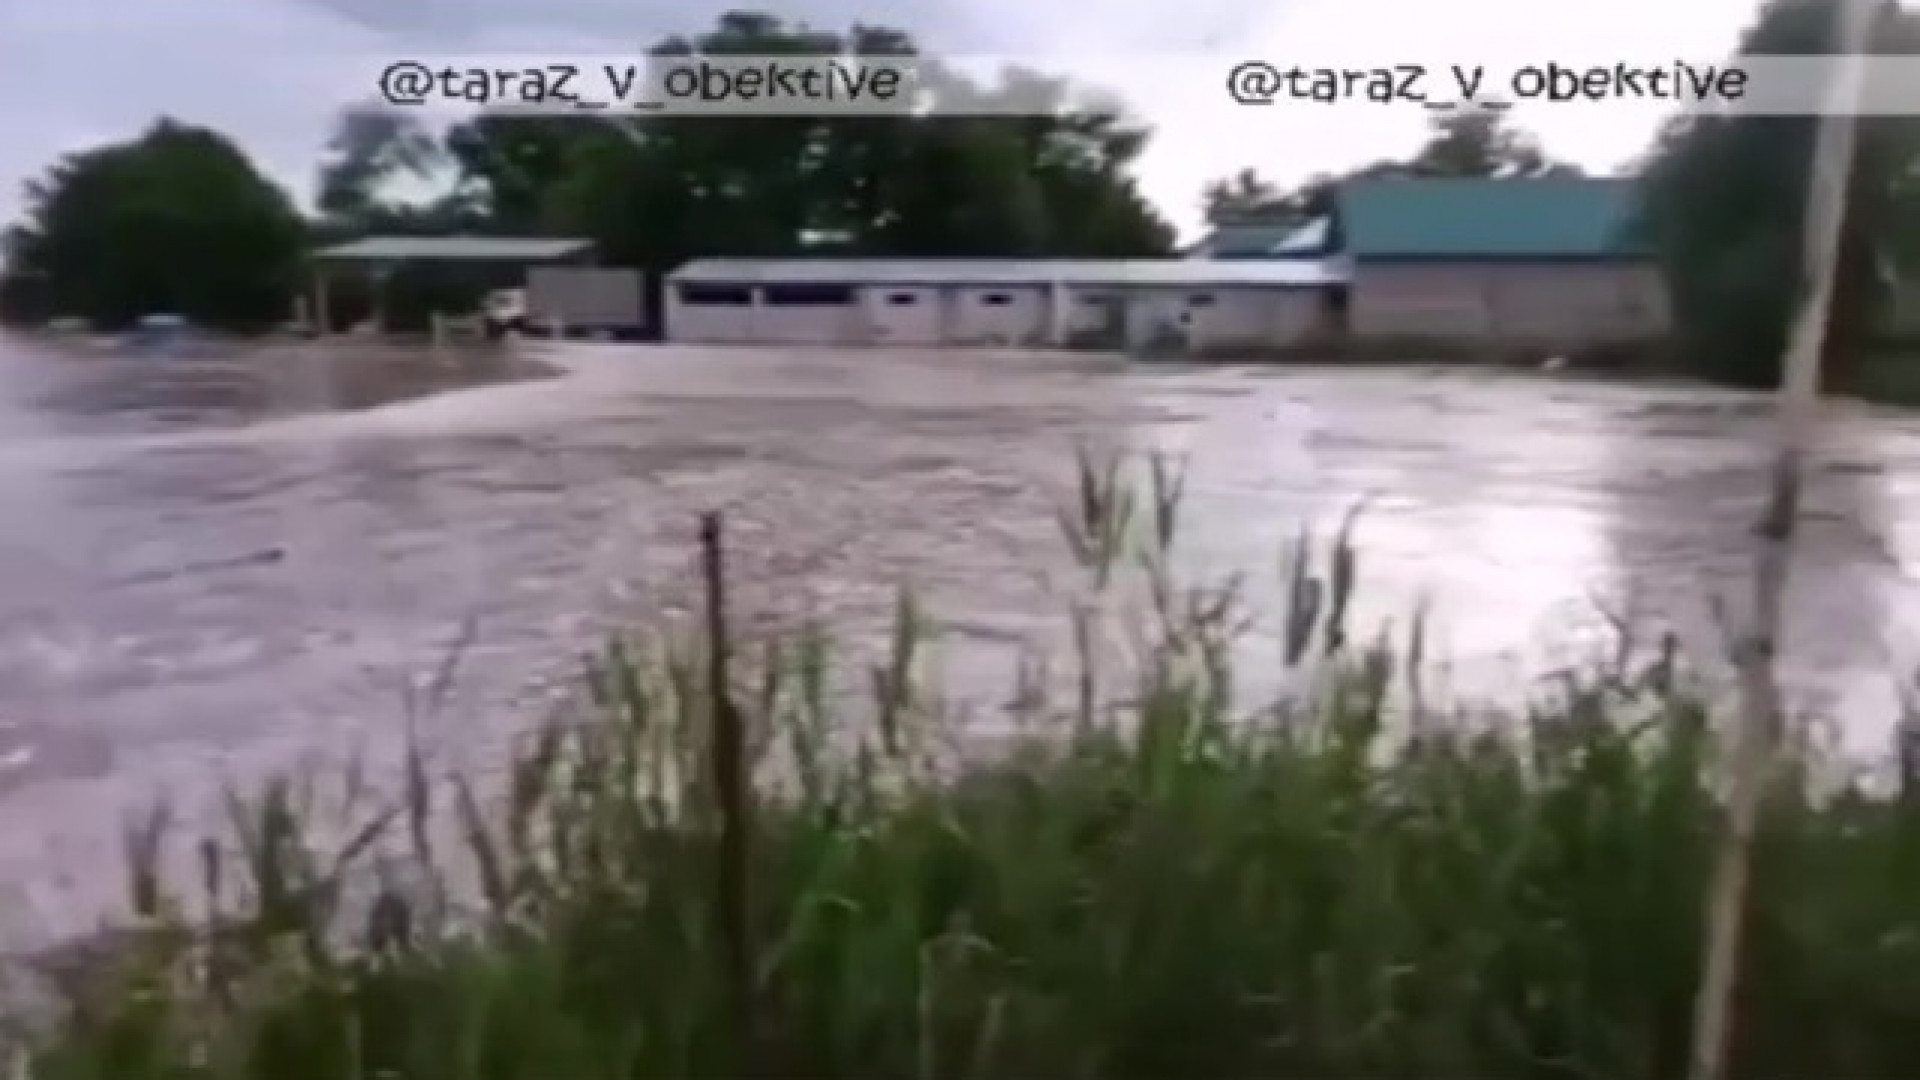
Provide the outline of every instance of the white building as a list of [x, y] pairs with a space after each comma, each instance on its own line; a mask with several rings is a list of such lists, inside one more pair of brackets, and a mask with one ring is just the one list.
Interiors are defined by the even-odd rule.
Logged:
[[709, 344], [817, 344], [1002, 347], [1095, 346], [1208, 350], [1295, 344], [1327, 326], [1345, 288], [1338, 265], [1322, 260], [1021, 260], [705, 259], [691, 262], [667, 277], [664, 330], [669, 341]]

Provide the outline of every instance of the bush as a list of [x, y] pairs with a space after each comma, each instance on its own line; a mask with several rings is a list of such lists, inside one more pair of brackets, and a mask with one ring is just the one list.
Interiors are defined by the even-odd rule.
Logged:
[[[1055, 702], [1042, 681], [1023, 686], [1036, 737], [957, 769], [941, 743], [941, 712], [916, 690], [921, 618], [903, 599], [889, 663], [871, 672], [872, 698], [860, 710], [831, 697], [826, 640], [809, 632], [767, 651], [727, 705], [706, 690], [713, 650], [613, 648], [593, 669], [585, 720], [545, 726], [511, 764], [497, 808], [465, 784], [452, 792], [481, 909], [453, 917], [435, 900], [457, 877], [426, 839], [435, 799], [416, 762], [405, 804], [359, 834], [340, 860], [318, 858], [288, 785], [275, 785], [236, 817], [248, 887], [196, 922], [156, 876], [157, 831], [136, 845], [136, 932], [77, 984], [28, 1046], [41, 1079], [243, 1078], [870, 1077], [1659, 1077], [1683, 1072], [1710, 852], [1717, 836], [1709, 715], [1682, 691], [1671, 649], [1636, 670], [1618, 664], [1511, 707], [1437, 708], [1418, 693], [1424, 636], [1356, 648], [1344, 624], [1358, 562], [1344, 530], [1319, 557], [1288, 562], [1279, 665], [1295, 673], [1285, 692], [1252, 708], [1235, 702], [1231, 649], [1237, 618], [1229, 593], [1175, 588], [1165, 557], [1176, 531], [1178, 477], [1156, 466], [1151, 501], [1137, 503], [1115, 470], [1086, 470], [1068, 533], [1089, 574], [1077, 621], [1082, 673]], [[1848, 784], [1816, 798], [1805, 768], [1784, 772], [1767, 803], [1733, 1060], [1735, 1076], [1901, 1076], [1920, 1049], [1920, 807], [1909, 792]], [[373, 839], [390, 825], [443, 886], [423, 893], [376, 881], [367, 915], [336, 936]], [[1152, 645], [1121, 683], [1100, 686], [1100, 619], [1123, 619]], [[757, 792], [709, 779], [742, 715], [762, 774]], [[220, 847], [206, 846], [209, 881], [222, 879]]]

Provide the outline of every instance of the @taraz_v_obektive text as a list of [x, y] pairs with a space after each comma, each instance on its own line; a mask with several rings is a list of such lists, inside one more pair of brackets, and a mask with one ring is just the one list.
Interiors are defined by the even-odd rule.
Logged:
[[1737, 67], [1675, 61], [1664, 64], [1616, 64], [1576, 65], [1555, 62], [1517, 65], [1495, 71], [1487, 65], [1454, 64], [1443, 67], [1418, 63], [1355, 67], [1310, 66], [1257, 60], [1236, 64], [1228, 73], [1225, 86], [1232, 101], [1241, 105], [1328, 104], [1418, 104], [1433, 108], [1450, 108], [1467, 101], [1494, 106], [1531, 101], [1564, 103], [1654, 100], [1701, 104], [1738, 101], [1749, 90], [1749, 73]]
[[881, 109], [912, 104], [911, 73], [901, 64], [862, 58], [816, 57], [766, 58], [659, 57], [643, 62], [546, 61], [535, 63], [432, 62], [406, 59], [387, 64], [380, 73], [377, 90], [384, 101], [395, 106], [459, 105], [562, 111], [774, 111], [845, 108]]

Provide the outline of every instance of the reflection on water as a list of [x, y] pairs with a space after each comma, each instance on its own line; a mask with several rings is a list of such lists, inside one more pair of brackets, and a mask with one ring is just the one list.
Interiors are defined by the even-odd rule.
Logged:
[[[1755, 397], [1679, 388], [1632, 388], [1459, 373], [1141, 369], [1060, 356], [539, 346], [566, 378], [509, 383], [526, 368], [499, 353], [436, 357], [295, 345], [163, 364], [0, 340], [0, 798], [17, 826], [0, 833], [0, 926], [40, 925], [95, 908], [123, 809], [162, 788], [189, 798], [314, 752], [391, 751], [401, 736], [405, 690], [465, 641], [459, 679], [424, 734], [448, 754], [483, 759], [563, 682], [578, 652], [625, 618], [688, 607], [690, 521], [703, 508], [730, 512], [740, 617], [750, 625], [809, 612], [864, 626], [884, 619], [894, 583], [914, 581], [949, 628], [950, 671], [997, 696], [1007, 646], [1047, 624], [1046, 574], [1064, 570], [1052, 513], [1076, 444], [1088, 440], [1187, 453], [1189, 552], [1207, 568], [1273, 569], [1279, 548], [1304, 521], [1330, 524], [1359, 496], [1373, 497], [1360, 529], [1368, 618], [1403, 616], [1416, 599], [1430, 600], [1462, 682], [1507, 680], [1598, 622], [1594, 603], [1627, 604], [1714, 649], [1713, 597], [1735, 593], [1745, 570], [1765, 412]], [[1897, 662], [1909, 652], [1904, 559], [1917, 543], [1920, 424], [1838, 405], [1795, 584], [1790, 652], [1802, 698], [1846, 719], [1855, 746], [1883, 738]], [[417, 395], [465, 380], [502, 385], [423, 398]]]

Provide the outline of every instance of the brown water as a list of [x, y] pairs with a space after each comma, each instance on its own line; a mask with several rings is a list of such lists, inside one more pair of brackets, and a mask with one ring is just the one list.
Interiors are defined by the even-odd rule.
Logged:
[[[1511, 685], [1599, 623], [1596, 601], [1669, 623], [1714, 652], [1713, 597], [1737, 597], [1759, 485], [1764, 403], [1743, 395], [1443, 371], [1181, 370], [1054, 355], [522, 345], [568, 375], [412, 398], [439, 385], [517, 375], [501, 361], [287, 347], [174, 360], [86, 354], [0, 338], [0, 808], [0, 927], [67, 928], [98, 913], [124, 813], [161, 791], [203, 801], [222, 779], [255, 776], [312, 754], [393, 753], [405, 727], [405, 693], [466, 640], [453, 694], [423, 725], [439, 747], [479, 760], [549, 700], [583, 650], [624, 619], [687, 604], [693, 515], [711, 507], [730, 512], [740, 617], [751, 622], [809, 612], [869, 626], [884, 617], [895, 582], [917, 582], [943, 623], [962, 687], [997, 701], [1010, 643], [1040, 631], [1060, 609], [1045, 576], [1064, 567], [1053, 514], [1079, 440], [1178, 450], [1189, 455], [1188, 549], [1206, 569], [1272, 571], [1279, 546], [1303, 521], [1330, 524], [1359, 495], [1375, 495], [1360, 531], [1369, 619], [1429, 598], [1463, 683]], [[1845, 721], [1848, 744], [1869, 749], [1885, 739], [1916, 610], [1901, 563], [1920, 545], [1920, 418], [1834, 405], [1796, 585], [1789, 656], [1800, 701]]]

